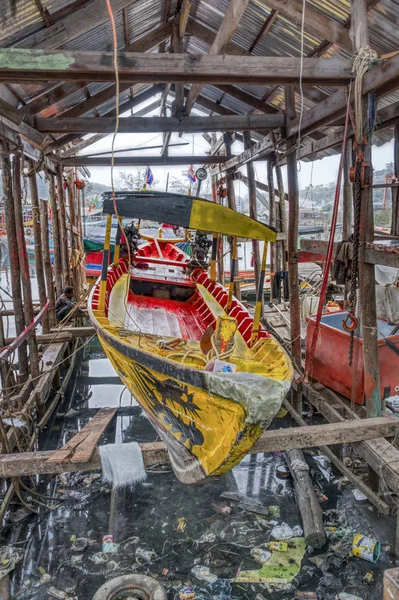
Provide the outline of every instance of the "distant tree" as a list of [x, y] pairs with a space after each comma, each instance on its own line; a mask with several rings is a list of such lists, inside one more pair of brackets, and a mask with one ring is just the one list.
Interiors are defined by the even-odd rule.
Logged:
[[[145, 181], [146, 168], [138, 169], [140, 168], [136, 168], [133, 172], [129, 173], [122, 171], [118, 172], [118, 177], [116, 181], [116, 187], [121, 190], [131, 190], [136, 191], [142, 189]], [[152, 186], [153, 186], [159, 183], [159, 180], [154, 179]]]

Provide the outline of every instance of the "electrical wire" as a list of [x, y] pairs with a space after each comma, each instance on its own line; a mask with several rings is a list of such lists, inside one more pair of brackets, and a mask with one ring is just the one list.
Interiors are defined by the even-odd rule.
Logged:
[[[300, 150], [301, 140], [301, 130], [303, 117], [304, 107], [303, 79], [303, 70], [304, 48], [304, 30], [305, 18], [306, 0], [303, 0], [302, 7], [301, 33], [300, 62], [300, 72], [299, 83], [301, 99], [300, 104], [300, 111], [298, 131], [297, 145], [297, 149]], [[301, 169], [301, 165], [299, 160], [298, 163], [298, 173]]]

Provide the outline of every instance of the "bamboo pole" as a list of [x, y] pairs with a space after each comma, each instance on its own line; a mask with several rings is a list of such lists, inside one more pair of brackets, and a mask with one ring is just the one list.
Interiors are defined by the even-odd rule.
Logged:
[[353, 164], [353, 157], [352, 140], [350, 137], [347, 141], [345, 157], [343, 168], [343, 213], [342, 220], [343, 224], [342, 229], [342, 240], [348, 240], [352, 232], [352, 218], [353, 210], [352, 212], [353, 196], [352, 183], [350, 182], [349, 171]]
[[62, 165], [57, 165], [57, 171], [56, 175], [57, 181], [57, 195], [59, 211], [59, 228], [61, 248], [62, 270], [64, 285], [70, 285], [71, 282], [70, 277], [69, 256], [68, 243], [68, 233], [66, 225], [66, 217], [65, 198], [63, 182], [62, 169]]
[[46, 283], [47, 291], [47, 296], [50, 302], [48, 311], [49, 315], [49, 321], [50, 327], [54, 327], [56, 322], [55, 311], [55, 294], [52, 269], [51, 261], [50, 257], [48, 221], [48, 209], [47, 202], [42, 199], [40, 201], [40, 212], [41, 234], [43, 253], [43, 260]]
[[[292, 150], [296, 143], [296, 139], [292, 138], [287, 141], [287, 152], [288, 150], [287, 162], [288, 196], [289, 200], [288, 239], [288, 265], [290, 297], [290, 320], [291, 342], [291, 350], [294, 366], [298, 372], [302, 371], [301, 359], [300, 318], [299, 282], [298, 267], [298, 240], [299, 218], [299, 196], [297, 166], [297, 156], [296, 149]], [[294, 86], [286, 86], [285, 91], [286, 118], [288, 122], [296, 117]], [[293, 406], [298, 413], [302, 415], [302, 396], [299, 391], [293, 390], [292, 394]]]
[[[234, 175], [235, 169], [226, 171], [226, 186], [228, 207], [237, 212], [237, 208], [234, 187]], [[231, 245], [231, 263], [235, 262], [236, 274], [238, 274], [237, 247], [237, 241], [234, 237], [233, 243]], [[232, 138], [231, 133], [224, 133], [224, 142], [226, 155], [231, 155]], [[240, 282], [233, 279], [234, 287], [234, 294], [237, 299], [241, 300]], [[235, 252], [235, 259], [232, 257]]]
[[251, 335], [251, 346], [253, 346], [257, 341], [259, 337], [259, 332], [260, 322], [262, 314], [262, 310], [264, 305], [263, 300], [263, 293], [265, 276], [267, 255], [268, 249], [268, 242], [265, 241], [264, 243], [261, 266], [261, 271], [258, 283], [256, 301], [252, 332]]
[[[256, 188], [254, 170], [253, 162], [247, 162], [247, 169], [248, 185], [249, 195], [249, 216], [256, 220], [257, 218], [257, 207]], [[261, 263], [259, 247], [259, 242], [256, 240], [252, 240], [252, 244], [254, 263], [254, 270], [255, 284], [258, 286], [261, 269]], [[252, 145], [250, 131], [243, 132], [244, 142], [244, 147], [247, 151]], [[263, 297], [262, 299], [262, 314], [263, 312]]]
[[[42, 244], [40, 226], [40, 209], [36, 174], [33, 162], [28, 162], [29, 172], [29, 181], [31, 201], [32, 205], [33, 221], [34, 248], [35, 256], [36, 277], [37, 281], [39, 300], [41, 309], [46, 304], [47, 299], [44, 270], [43, 269], [43, 259]], [[43, 333], [49, 333], [49, 323], [48, 314], [46, 313], [43, 318], [42, 325]]]
[[[0, 140], [1, 166], [4, 204], [10, 267], [12, 295], [15, 314], [15, 326], [17, 335], [21, 334], [25, 327], [21, 290], [20, 275], [20, 269], [17, 242], [12, 181], [12, 176], [10, 159], [8, 147], [4, 142]], [[18, 350], [19, 373], [21, 381], [25, 381], [28, 376], [28, 369], [27, 348], [26, 343], [22, 343]]]
[[229, 312], [231, 305], [234, 293], [235, 285], [235, 276], [237, 268], [237, 238], [235, 235], [231, 245], [232, 247], [231, 262], [230, 279], [228, 296], [228, 300], [226, 310], [226, 312]]
[[76, 258], [79, 252], [77, 236], [76, 217], [75, 192], [73, 169], [69, 169], [67, 172], [67, 180], [68, 202], [70, 226], [71, 250], [72, 278], [72, 284], [74, 289], [75, 297], [80, 297], [80, 275], [76, 263]]
[[[281, 167], [277, 165], [275, 167], [277, 183], [278, 190], [279, 196], [279, 204], [281, 224], [281, 232], [287, 236], [287, 222], [285, 201], [285, 197], [284, 186]], [[286, 272], [288, 267], [287, 258], [287, 239], [282, 240], [282, 270]]]
[[104, 244], [103, 257], [101, 277], [99, 294], [98, 307], [98, 311], [104, 311], [105, 309], [106, 283], [107, 285], [107, 273], [109, 262], [110, 247], [110, 243], [112, 220], [112, 213], [107, 216], [106, 230]]
[[[276, 206], [274, 189], [273, 166], [272, 161], [268, 159], [267, 164], [267, 177], [269, 192], [269, 224], [272, 228], [276, 229], [276, 225], [277, 221], [276, 216]], [[270, 269], [271, 273], [270, 282], [271, 289], [270, 296], [271, 301], [273, 298], [274, 283], [275, 273], [278, 269], [277, 264], [277, 243], [270, 243]]]
[[[22, 202], [21, 175], [21, 154], [14, 154], [13, 167], [14, 201], [15, 222], [16, 228], [18, 250], [23, 296], [23, 304], [25, 327], [33, 321], [34, 317], [30, 276], [24, 229]], [[39, 372], [39, 363], [36, 339], [36, 331], [33, 329], [28, 338], [30, 369], [32, 377], [36, 377]]]
[[61, 249], [60, 234], [58, 216], [57, 200], [54, 176], [49, 173], [49, 193], [50, 205], [52, 216], [52, 230], [53, 250], [54, 264], [55, 286], [57, 298], [61, 295], [63, 290], [62, 270]]

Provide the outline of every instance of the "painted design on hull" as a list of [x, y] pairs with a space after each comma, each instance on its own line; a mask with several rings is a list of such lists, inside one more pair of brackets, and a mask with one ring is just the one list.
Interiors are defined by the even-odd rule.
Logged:
[[153, 423], [171, 436], [183, 446], [199, 461], [204, 472], [204, 476], [221, 474], [229, 470], [242, 459], [263, 431], [262, 424], [248, 425], [245, 421], [246, 414], [244, 409], [239, 403], [208, 392], [207, 390], [183, 383], [133, 361], [112, 347], [100, 334], [100, 340], [115, 369], [129, 390], [137, 399]]

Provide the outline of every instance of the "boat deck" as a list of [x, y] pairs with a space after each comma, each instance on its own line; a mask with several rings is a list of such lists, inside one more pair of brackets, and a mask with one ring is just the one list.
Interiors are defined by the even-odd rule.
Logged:
[[[195, 287], [195, 285], [189, 277], [182, 272], [181, 268], [175, 268], [169, 265], [155, 264], [146, 269], [143, 269], [134, 267], [130, 269], [131, 278], [139, 280], [167, 283], [174, 283], [191, 287]], [[145, 262], [144, 258], [143, 262]]]
[[135, 295], [131, 294], [128, 299], [126, 320], [124, 325], [126, 329], [159, 336], [160, 335], [167, 337], [176, 337], [184, 339], [200, 340], [206, 327], [194, 310], [191, 304], [186, 303], [173, 300], [167, 300]]

